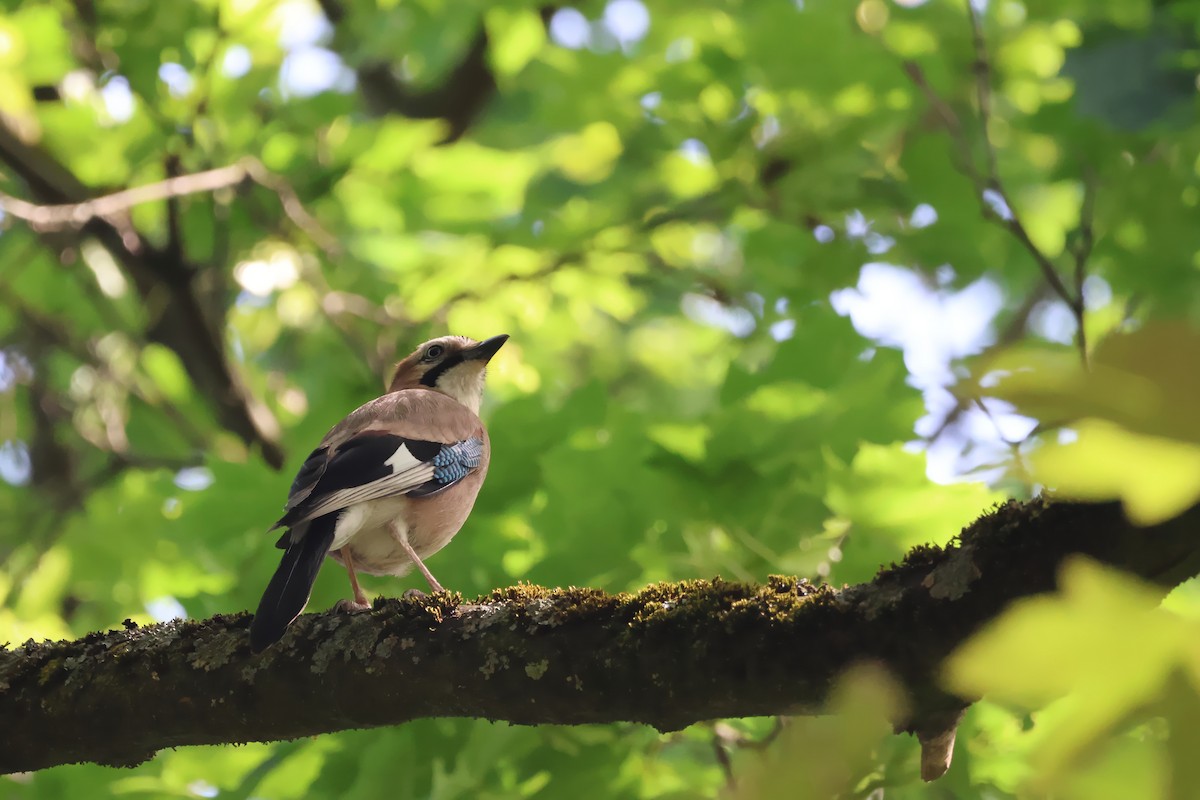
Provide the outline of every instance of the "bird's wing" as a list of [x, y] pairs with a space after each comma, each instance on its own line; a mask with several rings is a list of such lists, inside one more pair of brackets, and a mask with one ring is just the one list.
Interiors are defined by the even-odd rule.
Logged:
[[361, 502], [398, 495], [426, 497], [454, 485], [480, 466], [486, 453], [486, 435], [474, 414], [451, 399], [420, 390], [415, 397], [396, 397], [408, 391], [392, 394], [361, 408], [330, 432], [320, 447], [313, 451], [298, 472], [291, 489], [284, 514], [274, 527], [291, 527]]

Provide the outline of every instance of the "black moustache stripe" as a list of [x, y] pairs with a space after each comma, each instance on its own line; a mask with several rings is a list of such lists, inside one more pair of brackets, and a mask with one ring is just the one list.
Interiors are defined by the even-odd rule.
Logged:
[[421, 379], [421, 384], [428, 387], [435, 387], [441, 376], [445, 374], [448, 370], [464, 361], [461, 351], [447, 356], [438, 364], [425, 373]]

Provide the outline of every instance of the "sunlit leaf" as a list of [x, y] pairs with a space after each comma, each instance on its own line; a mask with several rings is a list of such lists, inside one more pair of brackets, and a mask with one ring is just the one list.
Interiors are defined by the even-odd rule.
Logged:
[[1165, 521], [1184, 511], [1200, 499], [1200, 445], [1132, 433], [1112, 424], [1097, 420], [1085, 420], [1072, 427], [1076, 439], [1067, 443], [1051, 443], [1032, 456], [1033, 476], [1062, 496], [1090, 500], [1122, 499], [1130, 519], [1139, 524], [1149, 525]]
[[1190, 651], [1195, 626], [1156, 608], [1158, 595], [1114, 571], [1085, 560], [1073, 560], [1063, 567], [1060, 578], [1061, 594], [1021, 600], [950, 657], [945, 680], [953, 690], [1035, 708], [1056, 701], [1038, 728], [1041, 746], [1036, 757], [1047, 777], [1060, 773], [1104, 737], [1129, 714], [1157, 696], [1169, 674]]

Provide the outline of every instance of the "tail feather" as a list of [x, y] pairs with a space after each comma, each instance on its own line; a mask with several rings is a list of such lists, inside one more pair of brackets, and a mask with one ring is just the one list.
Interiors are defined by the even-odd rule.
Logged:
[[280, 564], [267, 586], [250, 626], [250, 643], [252, 652], [258, 653], [280, 639], [287, 628], [304, 609], [308, 601], [319, 570], [333, 540], [338, 514], [332, 513], [307, 522], [293, 531]]

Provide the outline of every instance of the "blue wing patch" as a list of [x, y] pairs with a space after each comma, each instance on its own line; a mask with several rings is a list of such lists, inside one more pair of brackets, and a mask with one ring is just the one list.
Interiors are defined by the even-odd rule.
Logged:
[[408, 496], [417, 497], [429, 496], [446, 488], [461, 480], [481, 465], [483, 454], [483, 440], [477, 436], [448, 446], [444, 444], [431, 461], [435, 468], [434, 479], [408, 492]]

